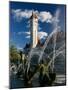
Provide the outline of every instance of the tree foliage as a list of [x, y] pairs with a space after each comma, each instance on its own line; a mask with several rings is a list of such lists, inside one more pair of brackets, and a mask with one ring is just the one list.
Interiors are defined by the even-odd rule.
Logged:
[[18, 50], [17, 49], [14, 45], [11, 45], [10, 48], [10, 52], [9, 50], [10, 54], [10, 60], [13, 61], [20, 60], [21, 58], [21, 57]]

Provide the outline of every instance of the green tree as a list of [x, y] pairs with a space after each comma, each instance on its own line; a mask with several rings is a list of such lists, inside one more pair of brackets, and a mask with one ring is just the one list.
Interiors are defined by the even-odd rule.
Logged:
[[12, 62], [16, 62], [16, 61], [21, 59], [21, 57], [18, 50], [17, 49], [14, 45], [11, 45], [9, 50], [10, 54], [10, 59]]

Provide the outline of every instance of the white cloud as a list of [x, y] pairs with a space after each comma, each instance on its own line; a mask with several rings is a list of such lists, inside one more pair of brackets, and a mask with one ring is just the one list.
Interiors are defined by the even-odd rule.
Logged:
[[[13, 8], [12, 12], [14, 17], [15, 18], [20, 21], [24, 18], [30, 18], [31, 14], [32, 14], [32, 10], [29, 10], [25, 9], [24, 11], [20, 9], [16, 9], [14, 10]], [[37, 11], [33, 11], [37, 14], [38, 14], [38, 19], [42, 22], [52, 23], [51, 22], [52, 18], [52, 14], [50, 12], [44, 11], [39, 12], [36, 10]]]
[[25, 33], [24, 32], [19, 32], [16, 34], [20, 35]]
[[45, 32], [41, 31], [37, 33], [39, 34], [38, 35], [39, 39], [45, 38], [47, 38], [45, 37], [49, 35]]
[[30, 37], [30, 35], [26, 36], [27, 39], [31, 38]]
[[[48, 36], [48, 33], [41, 31], [38, 32], [38, 37], [39, 37], [39, 39], [46, 38], [46, 36]], [[30, 38], [30, 32], [25, 32], [23, 34], [26, 34], [25, 38]], [[21, 34], [22, 34], [22, 33]]]
[[29, 18], [31, 16], [32, 10], [26, 10], [26, 8], [23, 12], [21, 9], [18, 9], [14, 10], [13, 8], [12, 13], [14, 17], [17, 21], [20, 21], [24, 18]]
[[21, 9], [14, 9], [16, 10], [12, 9], [13, 18], [17, 20], [17, 21], [21, 21], [22, 19], [21, 15], [20, 12], [21, 14]]
[[30, 32], [25, 32], [21, 31], [16, 34], [20, 35], [25, 34], [30, 35]]
[[30, 21], [28, 21], [26, 27], [29, 28], [30, 28]]
[[40, 21], [45, 22], [45, 21], [50, 23], [52, 18], [52, 16], [50, 12], [42, 11], [41, 13], [40, 11], [39, 17]]
[[21, 17], [29, 18], [31, 16], [32, 10], [28, 10], [30, 11], [26, 10], [21, 12], [20, 11]]
[[25, 34], [30, 35], [30, 32], [24, 32]]
[[12, 9], [12, 13], [17, 13], [21, 11], [21, 9]]

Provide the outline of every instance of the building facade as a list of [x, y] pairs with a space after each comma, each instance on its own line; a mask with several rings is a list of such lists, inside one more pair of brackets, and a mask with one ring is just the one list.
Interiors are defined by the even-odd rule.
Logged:
[[33, 11], [32, 14], [30, 18], [30, 38], [31, 48], [35, 48], [38, 42], [38, 17]]

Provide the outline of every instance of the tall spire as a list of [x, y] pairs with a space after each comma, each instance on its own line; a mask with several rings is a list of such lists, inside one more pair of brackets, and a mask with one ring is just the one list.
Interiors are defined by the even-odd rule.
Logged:
[[34, 11], [35, 10], [32, 10], [32, 14], [30, 18], [38, 18]]
[[34, 10], [32, 10], [32, 16], [34, 14]]
[[37, 39], [38, 27], [38, 18], [34, 11], [35, 10], [32, 10], [32, 14], [30, 18], [30, 27], [31, 39], [30, 37], [31, 43], [31, 48], [35, 48], [38, 42]]

